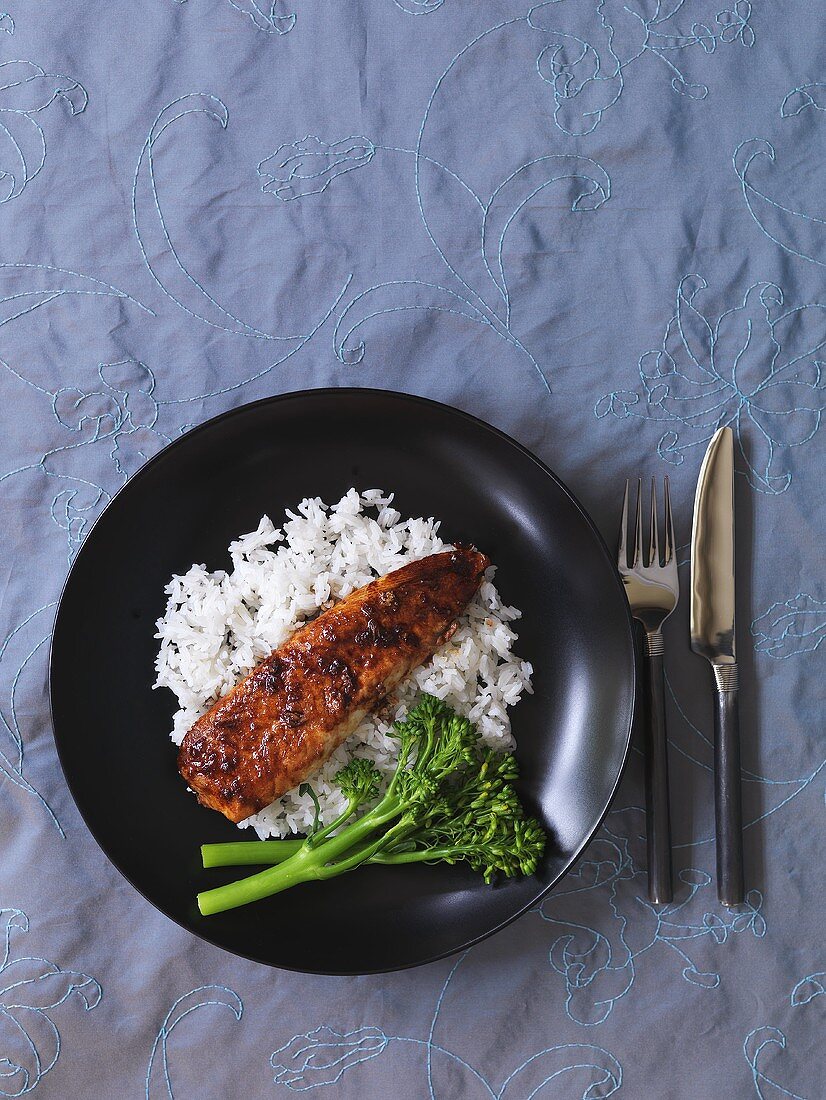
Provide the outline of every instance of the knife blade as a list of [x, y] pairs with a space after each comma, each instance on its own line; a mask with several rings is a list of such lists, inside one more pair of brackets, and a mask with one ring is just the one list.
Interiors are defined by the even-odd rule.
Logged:
[[735, 600], [734, 443], [731, 429], [723, 426], [711, 439], [701, 467], [696, 491], [691, 544], [691, 595], [690, 628], [692, 649], [710, 662], [713, 670], [716, 694], [714, 751], [715, 757], [715, 807], [718, 898], [726, 906], [741, 904], [744, 896], [743, 875], [738, 683], [735, 630]]

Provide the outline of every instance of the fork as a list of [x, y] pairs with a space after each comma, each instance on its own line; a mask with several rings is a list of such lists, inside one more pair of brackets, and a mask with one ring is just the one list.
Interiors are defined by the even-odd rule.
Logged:
[[646, 820], [649, 900], [657, 905], [672, 901], [671, 838], [664, 684], [662, 624], [675, 608], [680, 594], [668, 476], [664, 480], [664, 517], [665, 537], [662, 557], [660, 553], [657, 517], [656, 480], [652, 478], [651, 489], [650, 530], [647, 562], [643, 560], [642, 479], [638, 478], [632, 561], [628, 562], [627, 541], [630, 483], [626, 480], [618, 552], [618, 568], [634, 618], [642, 624], [646, 635], [647, 673], [647, 719], [645, 765], [646, 787]]

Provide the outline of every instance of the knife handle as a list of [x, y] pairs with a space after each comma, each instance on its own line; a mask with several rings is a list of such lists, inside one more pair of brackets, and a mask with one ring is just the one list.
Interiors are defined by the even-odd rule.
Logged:
[[715, 807], [718, 898], [723, 905], [732, 907], [744, 901], [739, 718], [737, 664], [714, 665], [714, 671], [717, 689], [715, 712]]
[[648, 698], [645, 757], [647, 858], [648, 862], [648, 899], [655, 904], [667, 904], [673, 900], [671, 850], [671, 836], [665, 707], [662, 633], [657, 632], [646, 633], [648, 677], [647, 692]]

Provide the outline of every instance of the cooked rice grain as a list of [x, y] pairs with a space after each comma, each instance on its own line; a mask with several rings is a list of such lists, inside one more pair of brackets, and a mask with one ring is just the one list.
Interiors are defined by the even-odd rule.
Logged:
[[[157, 623], [160, 650], [156, 659], [156, 687], [169, 687], [178, 700], [171, 738], [178, 745], [198, 717], [303, 623], [354, 590], [408, 562], [448, 548], [438, 535], [439, 522], [432, 518], [404, 518], [392, 507], [393, 495], [375, 488], [359, 492], [353, 488], [335, 505], [328, 506], [318, 498], [304, 499], [277, 530], [266, 515], [256, 529], [230, 544], [231, 570], [209, 572], [204, 565], [193, 565], [184, 576], [174, 576], [165, 589], [168, 598], [165, 614]], [[401, 718], [422, 690], [444, 699], [474, 720], [483, 741], [503, 750], [513, 747], [508, 711], [531, 686], [532, 665], [512, 654], [517, 635], [511, 625], [522, 613], [503, 604], [492, 581], [492, 567], [450, 641], [398, 687], [390, 707], [368, 718], [311, 780], [326, 823], [343, 809], [344, 801], [331, 780], [352, 754], [372, 759], [383, 772], [393, 772], [397, 744], [389, 735], [394, 719]], [[315, 817], [312, 797], [292, 791], [239, 825], [252, 826], [261, 839], [308, 831]]]

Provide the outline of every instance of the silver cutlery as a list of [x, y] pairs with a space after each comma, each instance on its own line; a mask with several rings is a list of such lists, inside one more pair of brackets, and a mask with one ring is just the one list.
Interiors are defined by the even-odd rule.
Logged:
[[714, 756], [717, 878], [719, 900], [728, 907], [741, 903], [744, 898], [738, 694], [738, 672], [735, 643], [734, 484], [733, 434], [729, 427], [717, 431], [710, 442], [700, 470], [695, 500], [691, 552], [691, 604], [690, 625], [692, 649], [712, 664], [716, 689]]
[[646, 820], [649, 900], [658, 905], [672, 901], [671, 837], [665, 709], [662, 624], [675, 608], [679, 595], [676, 549], [668, 477], [664, 481], [664, 543], [661, 555], [657, 515], [656, 482], [652, 477], [648, 555], [643, 557], [642, 479], [638, 479], [633, 544], [633, 557], [629, 563], [627, 546], [629, 498], [629, 481], [625, 487], [618, 552], [618, 567], [633, 615], [642, 625], [646, 634], [647, 696], [645, 768], [646, 782]]

